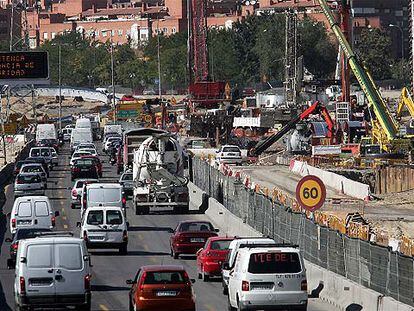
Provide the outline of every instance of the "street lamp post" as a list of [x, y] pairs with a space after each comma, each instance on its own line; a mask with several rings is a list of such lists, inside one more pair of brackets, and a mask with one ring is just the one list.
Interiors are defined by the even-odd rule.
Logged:
[[404, 59], [404, 34], [403, 29], [399, 26], [391, 23], [390, 25], [389, 23], [389, 27], [393, 27], [398, 29], [401, 33], [401, 58]]
[[113, 114], [113, 120], [115, 124], [116, 122], [116, 107], [115, 88], [115, 81], [114, 64], [114, 60], [113, 41], [113, 37], [112, 30], [110, 29], [103, 29], [100, 31], [105, 32], [110, 32], [110, 40], [111, 48], [110, 52], [111, 60], [111, 78], [112, 90], [112, 94]]

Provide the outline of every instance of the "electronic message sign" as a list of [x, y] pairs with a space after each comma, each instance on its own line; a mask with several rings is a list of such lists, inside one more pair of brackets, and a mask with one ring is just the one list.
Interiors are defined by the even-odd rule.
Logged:
[[20, 52], [0, 52], [0, 84], [14, 85], [19, 84], [41, 84], [48, 83], [49, 77], [48, 52], [42, 52], [22, 51]]

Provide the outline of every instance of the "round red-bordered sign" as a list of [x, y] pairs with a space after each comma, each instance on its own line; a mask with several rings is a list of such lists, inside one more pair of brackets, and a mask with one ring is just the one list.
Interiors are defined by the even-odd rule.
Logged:
[[326, 188], [324, 184], [321, 179], [316, 176], [309, 175], [302, 178], [298, 183], [296, 189], [296, 198], [301, 207], [307, 210], [312, 212], [317, 210], [321, 208], [325, 201], [326, 197]]

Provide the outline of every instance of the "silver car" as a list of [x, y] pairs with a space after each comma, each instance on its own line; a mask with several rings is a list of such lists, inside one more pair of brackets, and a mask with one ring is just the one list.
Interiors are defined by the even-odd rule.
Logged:
[[42, 165], [43, 164], [37, 163], [32, 163], [28, 164], [23, 164], [20, 170], [20, 173], [36, 173], [40, 176], [42, 181], [44, 184], [44, 188], [47, 189], [47, 174]]
[[41, 178], [38, 173], [21, 173], [16, 176], [14, 187], [14, 196], [16, 197], [23, 196], [44, 195], [45, 193], [44, 183], [43, 183]]

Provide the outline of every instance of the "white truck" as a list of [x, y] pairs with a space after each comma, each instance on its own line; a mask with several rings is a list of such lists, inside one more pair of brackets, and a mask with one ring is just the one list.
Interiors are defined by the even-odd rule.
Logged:
[[161, 134], [154, 134], [143, 142], [138, 149], [134, 151], [133, 166], [133, 201], [137, 215], [142, 214], [148, 214], [151, 208], [154, 210], [163, 210], [167, 208], [173, 208], [174, 212], [179, 213], [186, 213], [189, 209], [189, 204], [188, 179], [184, 177], [184, 162], [183, 149], [176, 139], [166, 132]]
[[122, 136], [122, 126], [120, 125], [105, 125], [104, 128], [104, 133], [103, 131], [104, 138], [105, 138], [110, 135], [117, 135]]
[[82, 143], [92, 143], [93, 141], [92, 132], [91, 128], [74, 128], [71, 134], [71, 139], [70, 143], [71, 149], [73, 152], [78, 144]]
[[56, 128], [54, 124], [38, 124], [36, 130], [36, 142], [38, 143], [45, 139], [51, 139], [55, 140], [57, 139], [57, 135]]

